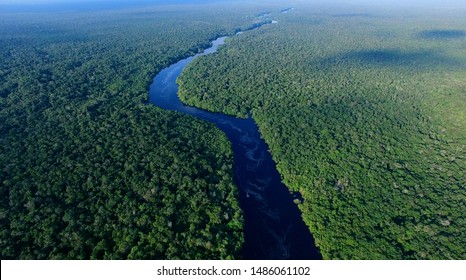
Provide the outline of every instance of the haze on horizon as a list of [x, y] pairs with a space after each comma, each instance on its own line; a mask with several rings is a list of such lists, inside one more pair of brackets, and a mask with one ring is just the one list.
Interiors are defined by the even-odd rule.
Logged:
[[[319, 3], [348, 4], [353, 4], [357, 5], [362, 4], [381, 5], [411, 5], [434, 6], [444, 6], [457, 5], [466, 6], [465, 0], [326, 0], [328, 1], [320, 0], [297, 0], [293, 1], [275, 0], [263, 0], [261, 1], [253, 1], [255, 2], [274, 3], [281, 2], [289, 4], [298, 3], [302, 4], [305, 3], [312, 4]], [[102, 3], [127, 3], [127, 1], [121, 0], [0, 0], [0, 5], [8, 4], [23, 5], [57, 4], [73, 4]], [[228, 1], [212, 0], [155, 0], [151, 1], [147, 0], [130, 1], [136, 3], [161, 3], [165, 4], [180, 3], [189, 3], [212, 2], [226, 2]], [[244, 2], [240, 0], [230, 0], [227, 2]]]
[[150, 6], [163, 5], [198, 4], [206, 4], [213, 3], [224, 4], [229, 3], [261, 5], [280, 5], [287, 6], [314, 5], [340, 8], [343, 7], [349, 8], [353, 7], [362, 8], [366, 7], [373, 8], [396, 8], [413, 10], [419, 8], [424, 9], [443, 9], [463, 11], [466, 7], [466, 1], [462, 0], [256, 0], [252, 1], [238, 0], [137, 0], [132, 1], [120, 0], [0, 0], [0, 13], [43, 12], [49, 13], [60, 12], [75, 12], [100, 11]]

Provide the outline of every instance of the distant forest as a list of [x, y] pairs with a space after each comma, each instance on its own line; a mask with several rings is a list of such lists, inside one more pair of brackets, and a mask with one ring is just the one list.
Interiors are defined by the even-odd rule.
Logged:
[[238, 201], [238, 190], [233, 181], [233, 153], [227, 137], [213, 125], [179, 113], [166, 111], [147, 104], [149, 84], [156, 73], [180, 59], [194, 54], [209, 46], [210, 40], [253, 27], [260, 20], [278, 22], [232, 37], [217, 53], [195, 59], [179, 79], [181, 99], [191, 105], [242, 117], [253, 116], [287, 187], [303, 196], [298, 207], [324, 259], [466, 259], [466, 25], [463, 10], [417, 10], [355, 9], [312, 4], [267, 6], [252, 3], [243, 5], [223, 4], [159, 6], [128, 9], [50, 13], [0, 13], [0, 259], [240, 259], [243, 242], [243, 214]]
[[299, 191], [305, 199], [299, 206], [322, 254], [325, 259], [466, 259], [466, 251], [466, 136], [466, 21], [462, 12], [449, 11], [448, 17], [435, 10], [388, 11], [375, 9], [356, 13], [351, 10], [320, 9], [309, 5], [299, 6], [285, 14], [272, 14], [279, 22], [232, 39], [218, 53], [200, 58], [190, 65], [179, 79], [181, 99], [186, 103], [209, 110], [244, 117], [251, 113], [268, 145], [285, 184], [293, 191]]
[[115, 11], [111, 12], [3, 14], [0, 24], [0, 226], [0, 258], [5, 259], [223, 259], [238, 258], [243, 244], [243, 215], [238, 202], [238, 191], [232, 180], [233, 155], [227, 137], [212, 125], [177, 113], [165, 111], [145, 104], [148, 98], [148, 86], [157, 72], [183, 57], [192, 55], [207, 47], [212, 39], [255, 24], [256, 9], [225, 6], [215, 5], [194, 7], [175, 6]]

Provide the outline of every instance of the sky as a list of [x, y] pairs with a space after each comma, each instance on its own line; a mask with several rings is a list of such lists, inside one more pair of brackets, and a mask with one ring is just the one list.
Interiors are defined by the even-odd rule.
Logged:
[[[95, 2], [96, 0], [48, 0], [0, 0], [0, 4], [35, 4], [54, 3], [68, 3], [72, 2], [74, 3], [78, 3]], [[113, 0], [99, 0], [99, 2], [111, 2], [115, 0]]]
[[[325, 2], [332, 2], [355, 3], [355, 4], [362, 3], [381, 3], [379, 4], [388, 3], [404, 3], [423, 4], [427, 5], [438, 4], [464, 4], [466, 1], [464, 0], [329, 0]], [[26, 4], [65, 3], [78, 3], [101, 2], [123, 2], [123, 0], [0, 0], [0, 4]], [[174, 2], [183, 2], [181, 1], [174, 1], [166, 0], [164, 1], [151, 1], [154, 2], [165, 2], [168, 4]], [[310, 3], [315, 2], [323, 2], [321, 1], [317, 1], [309, 0]], [[204, 2], [202, 1], [190, 1], [193, 2]], [[143, 2], [152, 2], [147, 0]], [[288, 2], [287, 0], [283, 2]]]
[[[115, 6], [135, 6], [139, 4], [176, 4], [190, 2], [190, 3], [215, 2], [222, 2], [222, 0], [0, 0], [0, 8], [10, 6], [14, 6], [18, 7], [25, 6], [33, 6], [37, 7], [54, 6], [67, 7], [65, 6], [82, 7], [86, 6], [91, 7], [101, 7], [104, 5], [108, 7]], [[466, 7], [466, 0], [280, 0], [287, 5], [292, 5], [293, 2], [314, 4], [313, 3], [352, 4], [368, 4], [372, 6], [394, 6], [405, 7], [409, 6], [430, 7]], [[281, 2], [278, 0], [259, 0], [262, 2]], [[249, 2], [257, 2], [252, 0]]]
[[213, 1], [199, 0], [151, 0], [153, 1], [147, 0], [132, 0], [134, 1], [128, 0], [129, 1], [121, 0], [0, 0], [0, 4], [16, 4], [21, 5], [32, 4], [36, 5], [43, 4], [65, 4], [70, 3], [74, 4], [85, 3], [92, 3], [96, 2], [105, 3], [103, 2], [110, 3], [115, 2], [120, 3], [137, 2], [154, 3], [159, 3], [164, 2], [168, 4], [170, 3], [183, 2], [211, 2]]
[[218, 1], [221, 2], [221, 0], [0, 0], [0, 13], [3, 12], [51, 12], [74, 11], [98, 11], [110, 9], [115, 9], [128, 8], [152, 4], [166, 4], [195, 3], [209, 3]]

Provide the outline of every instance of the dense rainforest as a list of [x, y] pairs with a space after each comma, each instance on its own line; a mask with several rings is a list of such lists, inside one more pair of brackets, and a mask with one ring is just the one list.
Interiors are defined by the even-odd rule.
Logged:
[[270, 15], [279, 22], [233, 38], [215, 54], [199, 58], [190, 64], [179, 79], [181, 99], [186, 103], [209, 110], [245, 117], [251, 113], [268, 145], [284, 183], [293, 191], [299, 191], [305, 200], [299, 206], [322, 254], [325, 259], [466, 259], [466, 126], [466, 22], [463, 9], [441, 9], [350, 9], [302, 4], [284, 13], [277, 10]]
[[1, 13], [0, 27], [0, 258], [5, 259], [219, 259], [238, 258], [243, 242], [243, 219], [232, 174], [233, 155], [227, 137], [212, 125], [178, 113], [165, 111], [146, 104], [149, 84], [155, 73], [179, 59], [193, 54], [208, 46], [212, 39], [254, 26], [261, 21], [254, 16], [258, 11], [253, 7], [213, 4], [193, 6], [162, 6], [98, 12], [26, 13]]

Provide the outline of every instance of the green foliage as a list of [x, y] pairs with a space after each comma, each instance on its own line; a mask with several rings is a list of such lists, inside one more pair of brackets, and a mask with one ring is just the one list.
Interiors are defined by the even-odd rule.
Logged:
[[463, 36], [466, 25], [463, 14], [440, 15], [412, 14], [408, 17], [400, 11], [388, 15], [376, 10], [369, 13], [340, 15], [313, 7], [300, 7], [287, 15], [274, 14], [279, 22], [233, 38], [216, 54], [199, 58], [190, 64], [179, 80], [182, 100], [191, 105], [243, 117], [250, 111], [270, 149], [285, 184], [293, 191], [301, 192], [305, 200], [299, 207], [325, 259], [466, 259], [465, 213], [466, 209], [466, 114], [466, 54]]
[[214, 37], [233, 33], [236, 27], [251, 24], [255, 18], [242, 16], [245, 8], [232, 12], [229, 6], [167, 7], [125, 11], [75, 14], [2, 14], [0, 27], [0, 255], [2, 259], [220, 259], [237, 258], [243, 242], [243, 217], [237, 201], [238, 194], [232, 178], [233, 155], [227, 138], [214, 126], [177, 113], [164, 111], [142, 103], [148, 99], [147, 88], [154, 74], [171, 63], [205, 48]]

